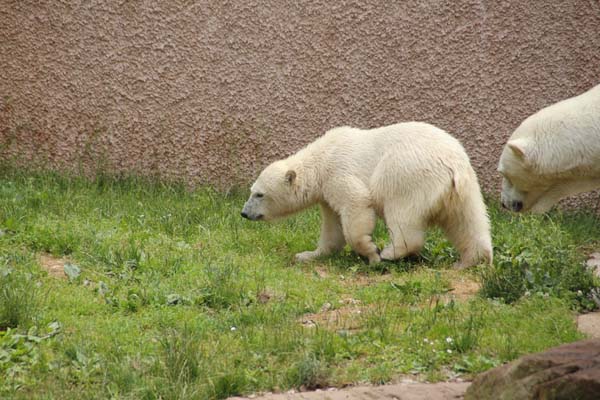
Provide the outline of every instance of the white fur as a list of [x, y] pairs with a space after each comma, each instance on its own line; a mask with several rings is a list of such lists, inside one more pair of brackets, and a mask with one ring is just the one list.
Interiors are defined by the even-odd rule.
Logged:
[[[420, 251], [423, 245], [426, 228], [433, 224], [440, 225], [461, 255], [460, 267], [473, 265], [482, 260], [492, 261], [492, 252], [489, 222], [477, 179], [468, 157], [460, 143], [446, 132], [429, 124], [418, 122], [409, 122], [368, 130], [343, 127], [333, 129], [289, 158], [274, 162], [263, 171], [251, 188], [251, 194], [241, 214], [252, 220], [260, 219], [269, 220], [290, 214], [315, 204], [320, 204], [322, 216], [321, 236], [316, 250], [296, 254], [297, 261], [305, 261], [340, 250], [347, 243], [359, 254], [368, 258], [371, 264], [386, 259], [396, 259]], [[384, 218], [392, 241], [381, 251], [381, 257], [371, 237], [378, 216]]]
[[568, 196], [600, 188], [600, 84], [581, 95], [567, 99], [547, 107], [528, 117], [514, 132], [507, 143], [500, 158], [498, 170], [503, 176], [501, 199], [505, 207], [518, 211], [546, 212], [561, 199]]

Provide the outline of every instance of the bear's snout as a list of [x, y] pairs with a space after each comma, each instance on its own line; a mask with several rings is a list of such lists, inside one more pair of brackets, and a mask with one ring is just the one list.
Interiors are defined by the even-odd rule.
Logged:
[[242, 211], [240, 214], [243, 218], [253, 221], [255, 221], [263, 219], [263, 214], [254, 215], [243, 210]]
[[521, 201], [513, 201], [512, 204], [512, 209], [516, 212], [518, 212], [522, 210], [523, 206], [523, 202]]
[[501, 204], [503, 208], [516, 212], [522, 211], [523, 207], [523, 202], [521, 201], [515, 201], [509, 202], [501, 201]]

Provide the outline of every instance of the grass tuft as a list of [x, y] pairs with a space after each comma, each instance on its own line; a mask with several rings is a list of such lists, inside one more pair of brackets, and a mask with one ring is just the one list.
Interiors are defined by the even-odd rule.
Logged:
[[[559, 213], [541, 216], [529, 215], [514, 215], [500, 212], [494, 202], [492, 208], [492, 220], [496, 222], [494, 240], [494, 267], [481, 270], [482, 288], [481, 293], [484, 297], [501, 299], [508, 303], [512, 303], [527, 295], [555, 296], [566, 300], [577, 310], [594, 310], [597, 306], [593, 297], [597, 283], [591, 270], [585, 266], [585, 254], [580, 249], [588, 244], [595, 242], [600, 234], [600, 223], [594, 225], [592, 221], [600, 222], [596, 216], [577, 214], [573, 217], [567, 214]], [[580, 220], [584, 226], [575, 222]]]
[[41, 312], [42, 306], [38, 282], [33, 274], [29, 272], [15, 269], [9, 266], [9, 260], [5, 257], [0, 257], [0, 331], [18, 328], [26, 330], [35, 323]]
[[186, 327], [180, 331], [173, 330], [161, 340], [161, 347], [162, 347], [166, 377], [171, 384], [177, 386], [186, 385], [198, 380], [205, 369], [200, 356], [200, 335]]
[[308, 354], [291, 366], [286, 375], [286, 383], [291, 387], [304, 390], [312, 390], [325, 387], [329, 384], [329, 373], [325, 362], [319, 359], [313, 354]]

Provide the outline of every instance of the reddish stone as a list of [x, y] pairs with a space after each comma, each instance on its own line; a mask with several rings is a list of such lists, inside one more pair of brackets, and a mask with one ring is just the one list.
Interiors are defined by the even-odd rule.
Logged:
[[513, 362], [491, 370], [476, 377], [465, 396], [465, 400], [484, 400], [488, 399], [501, 400], [543, 399], [548, 400], [600, 400], [600, 339], [590, 339], [555, 347], [544, 352], [525, 356]]

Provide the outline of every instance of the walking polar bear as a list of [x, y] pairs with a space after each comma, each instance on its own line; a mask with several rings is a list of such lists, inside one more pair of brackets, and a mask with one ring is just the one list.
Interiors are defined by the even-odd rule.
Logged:
[[600, 188], [600, 84], [581, 95], [567, 99], [547, 107], [525, 119], [512, 135], [503, 150], [499, 163], [498, 170], [503, 176], [501, 198], [503, 206], [514, 211], [530, 211], [538, 213], [546, 212], [561, 199], [567, 196]]
[[[296, 254], [296, 260], [302, 262], [341, 250], [347, 242], [356, 253], [368, 258], [370, 265], [383, 259], [394, 260], [419, 251], [423, 247], [426, 228], [433, 224], [440, 226], [460, 253], [459, 267], [467, 267], [482, 261], [492, 262], [492, 251], [489, 221], [476, 175], [461, 144], [446, 132], [434, 126], [420, 122], [408, 122], [369, 130], [341, 127], [330, 130], [323, 136], [288, 158], [273, 163], [263, 170], [251, 188], [251, 193], [240, 215], [251, 220], [271, 220], [291, 214], [315, 204], [320, 204], [322, 219], [321, 233], [317, 249]], [[376, 225], [377, 215], [385, 220], [392, 241], [380, 253], [370, 237]]]

